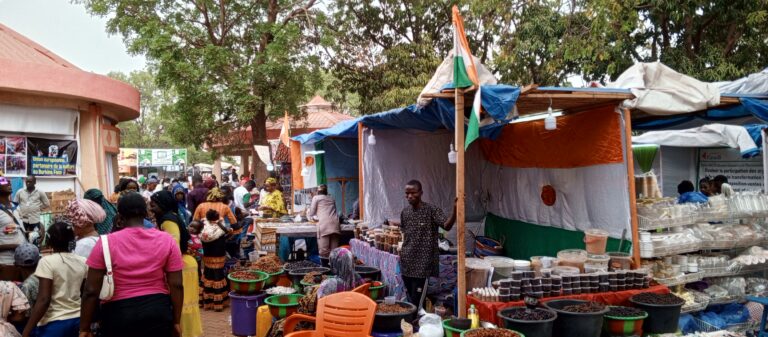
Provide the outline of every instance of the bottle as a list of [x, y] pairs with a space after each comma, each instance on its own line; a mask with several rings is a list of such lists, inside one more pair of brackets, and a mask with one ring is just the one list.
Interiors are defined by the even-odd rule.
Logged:
[[468, 314], [467, 316], [471, 321], [471, 329], [475, 329], [480, 327], [479, 320], [479, 315], [478, 311], [475, 307], [473, 303], [468, 310]]

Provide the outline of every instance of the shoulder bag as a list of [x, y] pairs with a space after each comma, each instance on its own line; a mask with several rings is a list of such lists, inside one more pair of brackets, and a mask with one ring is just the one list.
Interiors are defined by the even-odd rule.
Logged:
[[108, 235], [100, 235], [101, 239], [106, 269], [106, 273], [104, 276], [100, 293], [99, 298], [106, 301], [111, 299], [113, 295], [114, 291], [114, 284], [112, 266], [111, 259], [111, 255], [109, 250]]

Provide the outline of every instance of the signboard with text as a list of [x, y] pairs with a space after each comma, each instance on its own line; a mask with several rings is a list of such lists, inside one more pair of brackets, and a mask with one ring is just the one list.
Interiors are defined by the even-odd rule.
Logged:
[[[137, 163], [139, 167], [160, 167], [185, 166], [187, 159], [187, 149], [137, 149]], [[128, 149], [121, 149], [121, 152], [126, 150]]]
[[78, 147], [76, 141], [72, 140], [55, 140], [39, 138], [27, 138], [27, 161], [28, 159], [27, 172], [29, 175], [42, 176], [76, 176], [77, 156]]
[[708, 177], [713, 178], [718, 175], [723, 175], [727, 177], [730, 185], [737, 191], [754, 190], [762, 190], [764, 183], [764, 174], [763, 161], [761, 157], [746, 158], [742, 158], [739, 149], [703, 149], [699, 150], [699, 178]]

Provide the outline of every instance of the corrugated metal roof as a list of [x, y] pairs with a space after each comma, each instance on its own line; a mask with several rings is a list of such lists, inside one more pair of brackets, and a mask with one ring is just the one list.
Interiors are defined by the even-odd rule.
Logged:
[[27, 62], [48, 65], [56, 65], [68, 68], [80, 69], [49, 50], [22, 35], [8, 27], [0, 23], [0, 58], [9, 59], [17, 61]]

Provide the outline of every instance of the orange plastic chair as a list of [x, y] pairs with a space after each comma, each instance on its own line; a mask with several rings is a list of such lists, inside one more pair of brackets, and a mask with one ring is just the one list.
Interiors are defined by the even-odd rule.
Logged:
[[[349, 337], [355, 337], [370, 336], [377, 305], [373, 300], [362, 294], [354, 292], [342, 292], [327, 296], [319, 300], [317, 310], [317, 317], [300, 314], [291, 315], [286, 319], [283, 332], [285, 337], [322, 337], [326, 336]], [[314, 322], [316, 330], [298, 331], [294, 332], [296, 325], [302, 321]]]
[[369, 288], [370, 288], [372, 284], [370, 283], [366, 283], [352, 290], [352, 292], [354, 292], [362, 294], [367, 296], [370, 297], [370, 293]]

